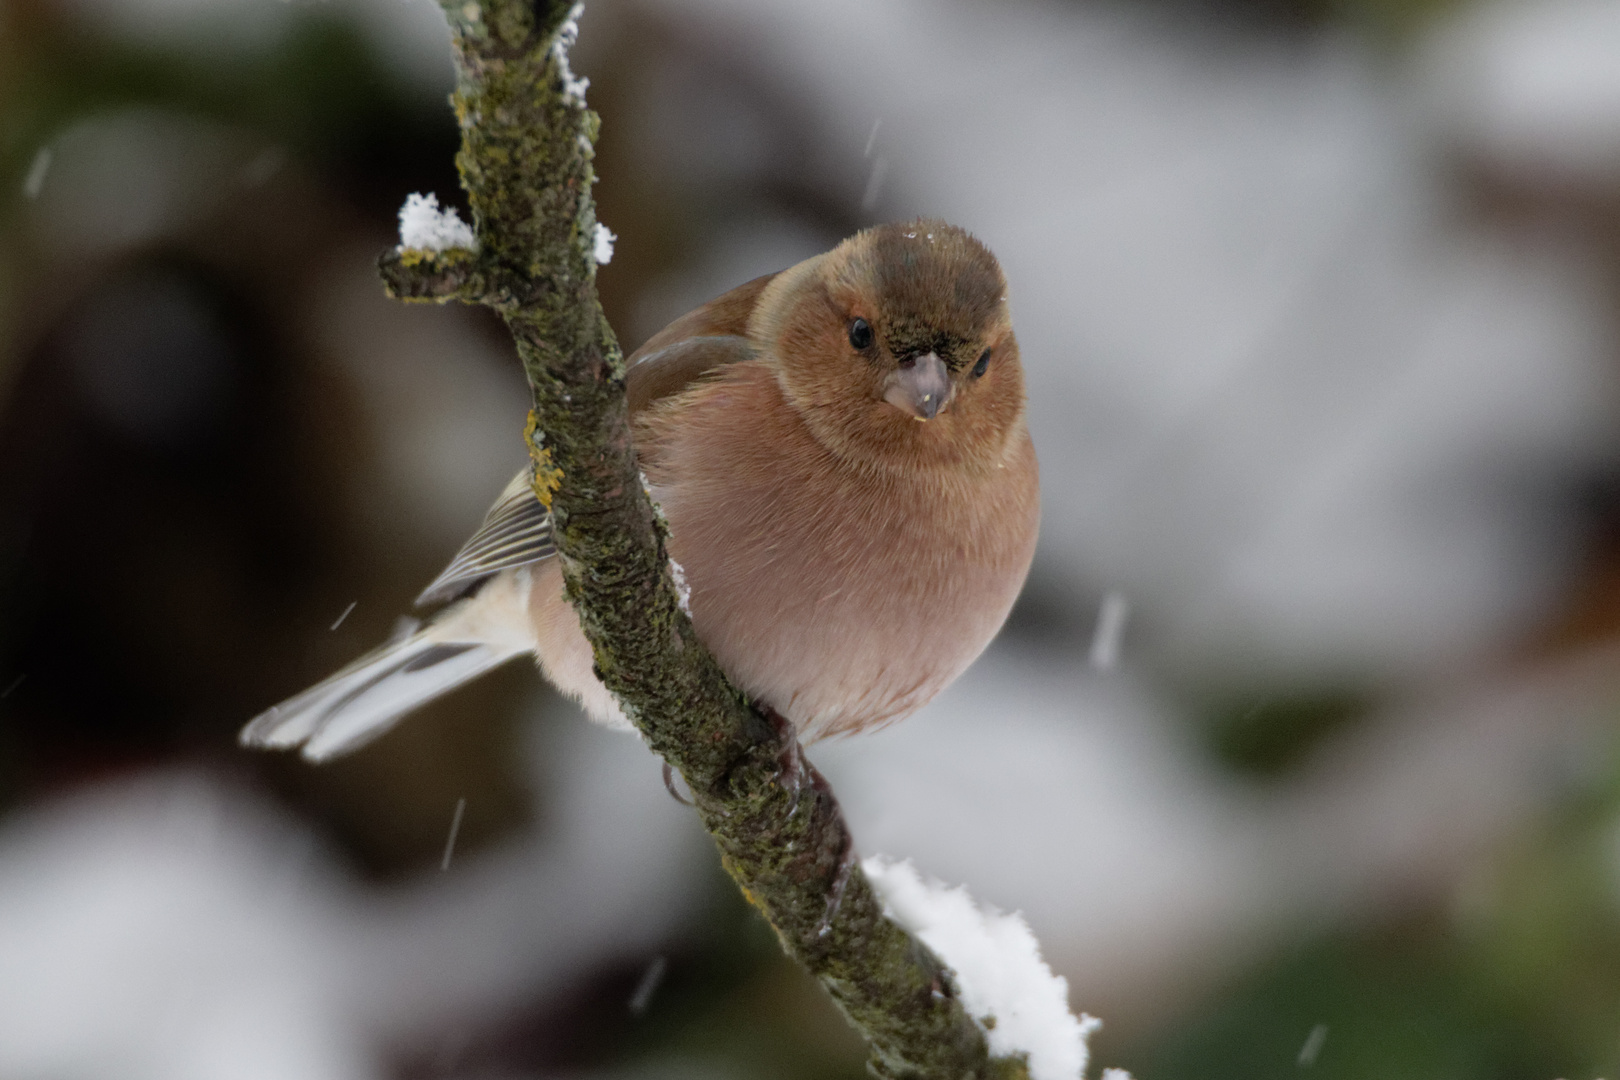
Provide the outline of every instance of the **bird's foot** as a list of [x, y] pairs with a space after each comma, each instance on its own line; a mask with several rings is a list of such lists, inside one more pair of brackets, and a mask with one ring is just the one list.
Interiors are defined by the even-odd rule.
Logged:
[[[856, 862], [856, 856], [852, 838], [846, 831], [843, 846], [828, 895], [826, 909], [817, 934], [818, 939], [824, 937], [830, 932], [833, 921], [839, 910]], [[816, 779], [825, 784], [817, 772]]]
[[782, 749], [777, 758], [778, 767], [774, 780], [788, 792], [796, 812], [807, 768], [813, 770], [805, 761], [793, 724], [769, 706], [761, 706], [763, 712], [782, 744]]
[[664, 786], [673, 799], [684, 806], [692, 806], [693, 802], [681, 794], [675, 782], [675, 775], [673, 767], [666, 762], [662, 766], [662, 774]]
[[[831, 786], [820, 772], [805, 757], [793, 724], [769, 706], [760, 706], [763, 713], [782, 743], [775, 780], [788, 792], [792, 805], [788, 818], [797, 813], [807, 783], [813, 793], [833, 799]], [[826, 908], [817, 932], [818, 938], [826, 936], [841, 906], [856, 860], [852, 837], [846, 831], [827, 897]]]

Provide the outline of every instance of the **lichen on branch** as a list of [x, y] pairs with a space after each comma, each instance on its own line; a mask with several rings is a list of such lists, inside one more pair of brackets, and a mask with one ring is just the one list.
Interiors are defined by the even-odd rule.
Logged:
[[682, 611], [664, 542], [664, 527], [639, 481], [624, 393], [623, 356], [597, 300], [598, 231], [591, 191], [598, 118], [584, 103], [585, 81], [572, 75], [566, 56], [580, 9], [541, 0], [452, 0], [443, 5], [452, 29], [458, 83], [452, 101], [463, 139], [456, 161], [472, 213], [477, 250], [387, 252], [378, 263], [390, 294], [403, 300], [482, 303], [500, 312], [511, 332], [533, 392], [533, 419], [525, 436], [536, 465], [537, 494], [551, 507], [567, 591], [593, 649], [598, 673], [654, 751], [683, 775], [727, 870], [776, 931], [785, 949], [818, 978], [871, 1047], [873, 1073], [894, 1078], [1028, 1077], [1021, 1058], [991, 1059], [983, 1032], [961, 1007], [951, 973], [927, 947], [890, 920], [854, 858], [851, 836], [832, 791], [802, 759], [792, 731], [757, 711], [728, 681]]

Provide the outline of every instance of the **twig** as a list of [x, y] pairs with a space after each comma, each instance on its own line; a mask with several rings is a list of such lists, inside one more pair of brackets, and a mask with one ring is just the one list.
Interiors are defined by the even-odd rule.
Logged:
[[577, 10], [545, 0], [454, 0], [443, 5], [451, 25], [458, 79], [453, 101], [463, 137], [457, 161], [473, 214], [478, 250], [389, 252], [379, 262], [389, 293], [401, 299], [482, 303], [504, 316], [534, 391], [530, 451], [536, 465], [536, 491], [551, 507], [567, 591], [594, 650], [597, 671], [654, 750], [685, 777], [702, 820], [716, 840], [724, 867], [775, 929], [785, 949], [816, 976], [871, 1046], [873, 1074], [895, 1078], [1028, 1077], [1022, 1059], [990, 1059], [984, 1034], [959, 1004], [949, 972], [933, 953], [888, 918], [856, 860], [846, 824], [826, 784], [785, 786], [779, 762], [797, 758], [792, 732], [765, 720], [726, 679], [680, 609], [664, 545], [664, 528], [639, 483], [624, 395], [622, 354], [597, 300], [592, 160], [599, 119], [585, 107], [565, 56]]

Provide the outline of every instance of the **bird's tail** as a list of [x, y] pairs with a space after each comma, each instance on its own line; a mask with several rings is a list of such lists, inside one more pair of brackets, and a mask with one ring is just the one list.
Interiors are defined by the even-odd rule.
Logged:
[[[476, 596], [448, 609], [426, 627], [406, 626], [406, 631], [318, 684], [258, 715], [240, 731], [240, 743], [250, 747], [284, 749], [301, 747], [304, 759], [319, 763], [357, 749], [382, 734], [408, 712], [533, 648], [522, 634], [493, 632], [488, 617], [489, 597]], [[497, 593], [506, 582], [494, 581]]]

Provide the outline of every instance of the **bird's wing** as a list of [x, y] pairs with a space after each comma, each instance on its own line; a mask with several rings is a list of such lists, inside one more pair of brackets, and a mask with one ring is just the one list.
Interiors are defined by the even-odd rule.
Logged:
[[764, 289], [776, 275], [762, 276], [735, 288], [679, 318], [654, 335], [627, 359], [626, 389], [629, 409], [633, 416], [649, 404], [677, 394], [705, 374], [754, 355], [747, 339], [747, 324]]
[[689, 338], [711, 336], [746, 336], [748, 324], [763, 291], [777, 275], [769, 274], [752, 280], [734, 288], [675, 320], [647, 340], [629, 359], [628, 364], [633, 367], [639, 358], [661, 350], [670, 345]]
[[[511, 480], [488, 512], [482, 524], [441, 573], [415, 600], [418, 607], [449, 602], [499, 571], [538, 562], [556, 555], [550, 513], [533, 494], [530, 470], [525, 469]], [[674, 396], [708, 373], [755, 356], [751, 344], [741, 333], [713, 332], [673, 338], [665, 330], [630, 357], [626, 378], [628, 405], [633, 415], [655, 402]], [[755, 299], [768, 277], [735, 289], [677, 322], [695, 330], [743, 330]]]
[[469, 590], [472, 586], [502, 570], [535, 563], [555, 555], [550, 512], [535, 497], [531, 482], [531, 471], [526, 467], [512, 479], [487, 513], [482, 525], [462, 547], [444, 570], [416, 599], [418, 607], [446, 602]]
[[752, 359], [756, 354], [748, 338], [736, 335], [711, 335], [685, 338], [652, 352], [639, 351], [626, 373], [626, 391], [628, 407], [633, 416], [654, 403], [677, 395], [704, 376], [736, 363]]

